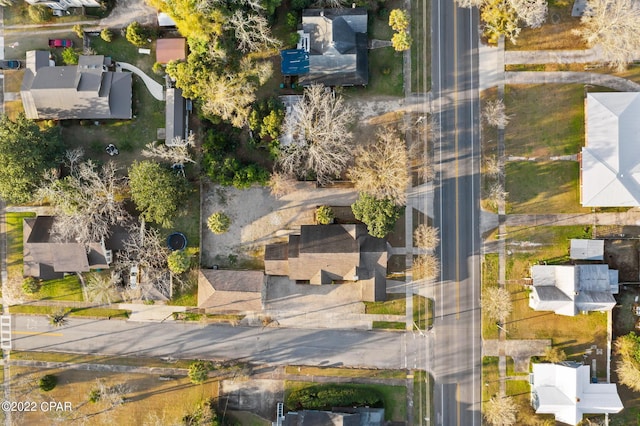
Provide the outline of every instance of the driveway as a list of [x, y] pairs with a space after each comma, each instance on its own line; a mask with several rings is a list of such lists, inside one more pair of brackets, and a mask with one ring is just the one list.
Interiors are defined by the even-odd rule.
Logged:
[[148, 25], [157, 23], [157, 11], [152, 7], [146, 4], [144, 0], [117, 0], [116, 5], [108, 16], [99, 21], [100, 27], [119, 28], [126, 28], [131, 22], [136, 21], [143, 25]]

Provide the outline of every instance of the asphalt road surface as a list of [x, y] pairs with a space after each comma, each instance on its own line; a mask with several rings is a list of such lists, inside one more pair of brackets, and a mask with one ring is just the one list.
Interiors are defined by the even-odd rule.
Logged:
[[479, 301], [480, 295], [479, 172], [480, 159], [479, 126], [477, 31], [478, 21], [477, 9], [462, 9], [455, 6], [453, 0], [437, 0], [432, 3], [432, 73], [434, 105], [441, 132], [435, 142], [434, 151], [438, 183], [435, 194], [435, 224], [440, 228], [441, 243], [439, 249], [441, 264], [441, 277], [434, 290], [435, 299], [434, 340], [430, 350], [429, 368], [434, 377], [434, 397], [431, 424], [444, 425], [481, 426], [481, 350]]
[[402, 368], [408, 363], [422, 362], [406, 356], [415, 352], [415, 344], [423, 344], [424, 338], [405, 333], [366, 331], [289, 329], [192, 324], [186, 323], [138, 323], [115, 320], [101, 320], [69, 319], [67, 324], [61, 327], [52, 327], [46, 317], [12, 316], [12, 349], [28, 351], [53, 351], [124, 356], [170, 357], [192, 359], [233, 359], [277, 365], [293, 364], [387, 368]]

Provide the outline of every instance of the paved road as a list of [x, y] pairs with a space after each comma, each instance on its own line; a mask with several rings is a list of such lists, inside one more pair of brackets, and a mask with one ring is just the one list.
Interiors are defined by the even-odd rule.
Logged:
[[45, 317], [29, 316], [14, 316], [12, 337], [14, 350], [52, 351], [129, 356], [220, 359], [239, 359], [252, 362], [279, 365], [297, 364], [389, 368], [398, 368], [417, 361], [405, 357], [405, 345], [409, 354], [415, 353], [415, 343], [423, 344], [424, 337], [411, 338], [403, 333], [368, 331], [288, 329], [189, 324], [185, 323], [140, 323], [112, 320], [69, 319], [68, 324], [60, 328], [53, 328]]
[[478, 16], [477, 9], [460, 9], [455, 6], [453, 0], [438, 0], [433, 3], [432, 23], [433, 35], [432, 50], [433, 92], [441, 133], [435, 147], [436, 164], [438, 164], [439, 184], [435, 191], [435, 223], [440, 228], [441, 244], [439, 251], [441, 263], [441, 277], [434, 290], [435, 301], [434, 342], [431, 348], [430, 370], [434, 376], [434, 411], [431, 424], [444, 425], [480, 426], [481, 372], [480, 312], [479, 308], [480, 286], [479, 251], [480, 247], [479, 220], [479, 155], [478, 48]]

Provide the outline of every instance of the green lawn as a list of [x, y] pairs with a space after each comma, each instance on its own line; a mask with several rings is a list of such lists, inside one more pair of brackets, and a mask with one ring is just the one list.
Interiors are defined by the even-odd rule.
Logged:
[[499, 392], [499, 380], [498, 357], [483, 357], [482, 362], [482, 389], [483, 391], [482, 400], [484, 403]]
[[393, 330], [405, 330], [406, 326], [406, 323], [402, 322], [386, 321], [372, 321], [372, 328], [374, 329]]
[[411, 51], [411, 91], [414, 93], [425, 93], [429, 91], [431, 87], [431, 57], [430, 16], [431, 2], [424, 0], [420, 0], [411, 2], [412, 9], [410, 14], [411, 18], [411, 32], [413, 40]]
[[[19, 25], [29, 25], [34, 23], [29, 16], [28, 11], [29, 5], [25, 2], [16, 2], [11, 4], [11, 6], [3, 7], [3, 22], [4, 26]], [[53, 17], [48, 23], [53, 23], [68, 22], [71, 27], [74, 22], [95, 19], [95, 17], [84, 15], [83, 8], [70, 8], [69, 11], [70, 15], [59, 17]]]
[[151, 54], [149, 55], [139, 53], [139, 48], [129, 42], [119, 34], [119, 31], [113, 31], [113, 40], [108, 43], [103, 40], [98, 36], [90, 37], [90, 46], [99, 54], [109, 56], [115, 61], [128, 63], [136, 66], [160, 83], [164, 82], [162, 77], [152, 72], [152, 67], [155, 61], [155, 40], [146, 48], [151, 48]]
[[429, 329], [433, 324], [433, 316], [434, 306], [433, 299], [426, 298], [418, 295], [413, 295], [413, 320], [415, 324], [419, 329], [424, 331]]
[[403, 294], [387, 294], [387, 300], [380, 302], [363, 302], [365, 306], [365, 314], [376, 314], [399, 315], [406, 315], [406, 296]]
[[589, 213], [590, 209], [581, 207], [579, 191], [579, 162], [567, 161], [546, 161], [544, 162], [508, 162], [505, 167], [506, 171], [507, 210], [507, 214], [584, 213]]
[[505, 155], [510, 156], [540, 157], [545, 158], [551, 156], [577, 154], [584, 143], [584, 86], [577, 84], [548, 84], [538, 85], [506, 86], [504, 100], [507, 114], [512, 117], [505, 129]]
[[[498, 285], [498, 265], [499, 259], [498, 254], [491, 253], [485, 255], [482, 265], [482, 288], [495, 287]], [[498, 339], [498, 330], [495, 324], [495, 320], [493, 320], [482, 313], [482, 337], [485, 339]]]
[[352, 93], [356, 96], [381, 96], [403, 96], [403, 69], [402, 52], [396, 52], [391, 46], [369, 50], [369, 84], [364, 92], [358, 88], [349, 89], [347, 93]]
[[[129, 316], [131, 311], [118, 309], [100, 308], [67, 308], [67, 316], [84, 317], [95, 318], [93, 317], [116, 319], [127, 319]], [[51, 306], [23, 305], [14, 305], [9, 308], [10, 314], [23, 314], [46, 315], [52, 314], [60, 309], [59, 307]]]
[[23, 275], [23, 218], [35, 217], [35, 213], [30, 212], [22, 213], [6, 212], [6, 219], [7, 245], [7, 271], [9, 279], [20, 279]]
[[290, 375], [313, 376], [331, 376], [340, 377], [363, 378], [397, 379], [406, 379], [406, 370], [390, 370], [368, 369], [347, 368], [325, 367], [301, 366], [296, 366], [294, 365], [285, 367], [285, 373]]
[[433, 378], [424, 371], [418, 370], [420, 371], [414, 371], [413, 406], [413, 415], [414, 425], [425, 426], [429, 424], [425, 419], [430, 417], [433, 412]]
[[80, 281], [77, 275], [69, 275], [65, 277], [58, 279], [43, 281], [39, 291], [31, 296], [35, 299], [41, 300], [74, 301], [83, 301], [83, 294]]

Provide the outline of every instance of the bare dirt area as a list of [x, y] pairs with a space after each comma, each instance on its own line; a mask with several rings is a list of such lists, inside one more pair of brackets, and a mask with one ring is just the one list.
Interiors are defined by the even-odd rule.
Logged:
[[245, 190], [219, 186], [208, 183], [203, 185], [202, 208], [203, 224], [213, 212], [222, 211], [231, 218], [231, 226], [228, 232], [218, 235], [212, 233], [204, 225], [202, 231], [202, 267], [210, 267], [214, 265], [234, 266], [236, 262], [241, 266], [258, 268], [262, 266], [265, 245], [273, 242], [284, 241], [287, 235], [299, 231], [301, 224], [314, 224], [314, 212], [317, 206], [325, 204], [335, 206], [349, 206], [356, 200], [357, 194], [353, 188], [316, 188], [315, 183], [307, 182], [299, 182], [294, 192], [278, 199], [271, 195], [268, 188], [255, 187]]
[[615, 269], [619, 271], [619, 282], [637, 282], [640, 280], [639, 271], [640, 240], [636, 239], [606, 239], [604, 251], [605, 255], [605, 261], [611, 269]]
[[256, 414], [263, 418], [270, 419], [275, 417], [276, 403], [284, 401], [284, 383], [282, 380], [262, 379], [252, 379], [250, 380], [225, 380], [221, 384], [219, 403], [220, 412], [226, 409], [229, 410], [248, 411]]

